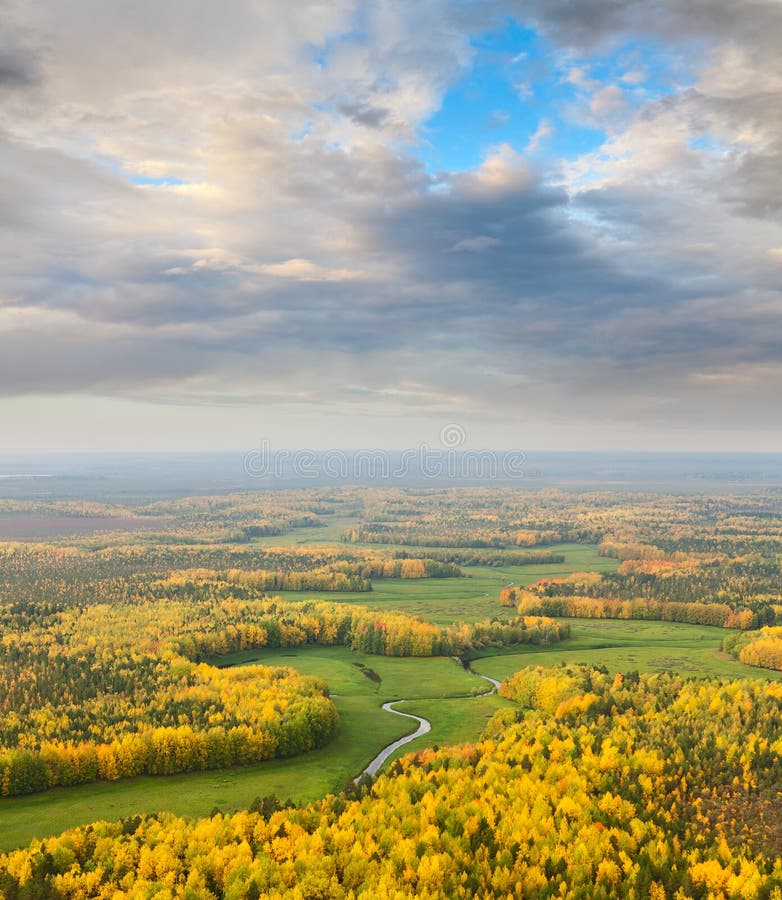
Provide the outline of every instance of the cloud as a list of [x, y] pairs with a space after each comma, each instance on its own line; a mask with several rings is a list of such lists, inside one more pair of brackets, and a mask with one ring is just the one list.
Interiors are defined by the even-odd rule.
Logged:
[[[779, 179], [774, 176], [782, 159], [782, 118], [779, 113], [782, 78], [778, 49], [782, 25], [782, 6], [773, 0], [695, 0], [685, 3], [674, 0], [651, 4], [633, 0], [587, 0], [576, 5], [565, 0], [535, 0], [523, 4], [509, 1], [504, 8], [539, 29], [560, 45], [568, 61], [570, 80], [585, 90], [583, 117], [604, 123], [611, 135], [627, 144], [626, 134], [646, 127], [658, 147], [664, 139], [663, 127], [674, 137], [679, 134], [683, 158], [686, 139], [707, 139], [724, 153], [719, 172], [712, 172], [712, 184], [742, 214], [766, 218], [777, 216], [782, 207]], [[589, 77], [590, 58], [599, 49], [601, 55], [642, 40], [659, 65], [672, 69], [664, 98], [640, 104], [634, 120], [628, 118], [622, 89]], [[628, 89], [643, 81], [624, 72], [618, 78]], [[628, 168], [642, 154], [626, 153], [621, 162]], [[666, 158], [665, 171], [677, 178], [676, 165]]]
[[298, 258], [293, 258], [280, 263], [270, 264], [257, 267], [257, 271], [280, 278], [289, 278], [304, 282], [335, 281], [345, 281], [359, 277], [361, 273], [357, 271], [346, 269], [333, 269], [315, 264], [310, 260]]
[[530, 138], [526, 147], [526, 152], [531, 155], [538, 153], [545, 145], [545, 141], [553, 135], [555, 130], [551, 122], [547, 119], [543, 117], [540, 121], [535, 131]]
[[627, 84], [634, 85], [639, 85], [648, 80], [648, 74], [642, 69], [633, 69], [622, 74], [620, 78], [621, 81]]
[[35, 71], [29, 60], [11, 51], [0, 47], [0, 90], [11, 88], [26, 87], [35, 83]]
[[498, 238], [485, 235], [477, 235], [479, 236], [465, 238], [457, 242], [451, 249], [454, 252], [464, 251], [481, 253], [493, 247], [499, 246], [502, 242]]
[[[0, 393], [9, 396], [72, 392], [177, 404], [313, 408], [360, 417], [470, 416], [499, 422], [572, 423], [577, 432], [625, 422], [638, 429], [705, 428], [730, 414], [759, 427], [782, 380], [779, 367], [782, 125], [782, 76], [775, 39], [782, 25], [778, 4], [614, 0], [450, 3], [445, 1], [266, 4], [87, 2], [47, 2], [0, 7]], [[486, 147], [482, 163], [434, 174], [421, 161], [427, 122], [475, 60], [476, 36], [501, 27], [504, 14], [515, 15], [549, 41], [549, 63], [571, 106], [536, 108], [537, 128], [530, 140]], [[555, 156], [576, 120], [600, 131], [600, 145]]]

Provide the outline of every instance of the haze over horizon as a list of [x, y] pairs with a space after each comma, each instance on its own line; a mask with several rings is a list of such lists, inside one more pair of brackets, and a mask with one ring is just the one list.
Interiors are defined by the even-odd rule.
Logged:
[[70, 4], [0, 1], [0, 450], [250, 450], [266, 439], [276, 449], [434, 446], [449, 422], [463, 428], [463, 446], [534, 450], [777, 451], [782, 445], [777, 403], [782, 390], [782, 5], [768, 0], [524, 0], [445, 0], [250, 2], [76, 0]]

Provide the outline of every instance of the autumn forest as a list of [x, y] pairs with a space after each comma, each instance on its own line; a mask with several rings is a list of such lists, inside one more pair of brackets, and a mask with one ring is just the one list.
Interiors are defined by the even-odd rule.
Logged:
[[[421, 489], [343, 486], [120, 501], [0, 500], [0, 860], [0, 898], [328, 898], [483, 897], [782, 898], [782, 498], [774, 490], [719, 494], [462, 487]], [[48, 534], [26, 535], [32, 521]]]

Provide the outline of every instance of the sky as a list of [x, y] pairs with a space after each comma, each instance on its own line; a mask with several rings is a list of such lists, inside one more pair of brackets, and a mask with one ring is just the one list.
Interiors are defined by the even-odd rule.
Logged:
[[458, 424], [466, 446], [564, 450], [781, 451], [782, 322], [782, 4], [774, 0], [303, 0], [288, 4], [259, 0], [72, 0], [0, 0], [0, 450], [248, 450], [259, 445], [320, 449], [435, 445], [443, 428]]

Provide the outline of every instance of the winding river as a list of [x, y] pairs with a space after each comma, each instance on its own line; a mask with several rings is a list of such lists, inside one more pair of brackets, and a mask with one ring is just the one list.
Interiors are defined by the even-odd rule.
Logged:
[[[396, 740], [385, 747], [353, 781], [357, 784], [365, 775], [374, 778], [385, 762], [396, 750], [431, 731], [431, 723], [425, 718], [401, 711], [394, 708], [395, 704], [407, 701], [402, 699], [384, 703], [381, 708], [387, 712], [414, 720], [419, 723], [417, 730]], [[500, 685], [499, 681], [491, 677], [475, 672], [468, 667], [469, 672], [477, 677], [490, 682], [491, 688], [481, 694], [465, 695], [464, 699], [490, 695], [496, 692]]]

